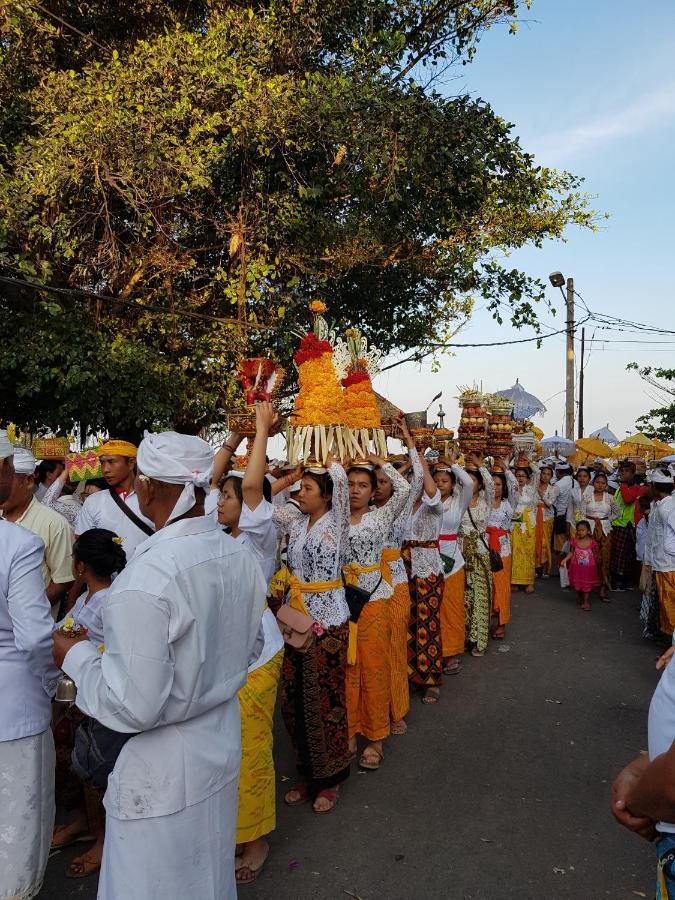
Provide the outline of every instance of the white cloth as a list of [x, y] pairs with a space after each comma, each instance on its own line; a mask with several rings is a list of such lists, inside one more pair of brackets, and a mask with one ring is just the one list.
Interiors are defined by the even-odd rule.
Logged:
[[571, 493], [575, 482], [571, 475], [564, 475], [555, 482], [558, 491], [558, 495], [555, 504], [555, 511], [557, 516], [566, 516]]
[[[494, 505], [494, 484], [490, 472], [481, 466], [480, 472], [485, 486], [480, 490], [475, 507], [469, 506], [462, 519], [458, 535], [462, 539], [475, 532], [486, 541], [478, 540], [476, 544], [476, 551], [481, 555], [488, 554], [487, 541], [485, 534]], [[509, 497], [511, 497], [511, 486], [509, 482]]]
[[[103, 608], [105, 652], [101, 655], [90, 641], [78, 642], [67, 654], [62, 667], [78, 686], [77, 705], [83, 712], [115, 731], [137, 734], [124, 745], [110, 778], [103, 802], [110, 817], [129, 819], [171, 815], [210, 796], [238, 776], [241, 748], [237, 692], [245, 682], [249, 659], [260, 626], [266, 588], [258, 563], [208, 517], [200, 516], [173, 522], [148, 539], [113, 583]], [[190, 847], [204, 836], [185, 833], [185, 846]]]
[[234, 861], [237, 807], [237, 781], [232, 781], [202, 801], [171, 815], [156, 819], [119, 820], [111, 817], [107, 819], [105, 841], [97, 900], [149, 900], [155, 898], [198, 900], [237, 900]]
[[608, 492], [603, 491], [601, 498], [597, 501], [593, 486], [589, 485], [583, 492], [579, 506], [579, 521], [584, 520], [588, 521], [593, 530], [593, 519], [600, 519], [604, 535], [611, 534], [612, 521], [620, 515], [620, 511], [614, 497]]
[[453, 465], [452, 469], [456, 482], [453, 492], [443, 503], [443, 514], [439, 544], [439, 551], [444, 556], [454, 559], [452, 575], [461, 570], [466, 565], [456, 536], [453, 540], [444, 540], [443, 535], [457, 535], [463, 517], [470, 504], [473, 494], [473, 481], [471, 477], [464, 469], [457, 465]]
[[[341, 580], [341, 571], [346, 558], [350, 521], [350, 511], [347, 475], [341, 465], [334, 464], [328, 469], [333, 483], [332, 507], [308, 530], [309, 517], [301, 512], [292, 502], [273, 510], [273, 520], [280, 533], [289, 535], [287, 565], [292, 574], [303, 582]], [[311, 616], [325, 628], [341, 625], [348, 620], [350, 615], [343, 586], [329, 591], [303, 594], [304, 602]]]
[[667, 519], [665, 531], [664, 544], [665, 552], [675, 557], [675, 507], [670, 512]]
[[68, 522], [72, 528], [75, 528], [82, 505], [78, 497], [74, 495], [62, 495], [63, 485], [60, 479], [56, 479], [50, 487], [42, 492], [42, 497], [38, 496], [38, 492], [36, 490], [36, 499], [40, 500], [44, 505], [63, 516]]
[[405, 535], [405, 541], [437, 542], [435, 547], [410, 547], [411, 557], [411, 574], [416, 577], [423, 578], [444, 573], [444, 568], [438, 548], [438, 541], [443, 515], [443, 506], [439, 490], [431, 497], [422, 489], [420, 505], [412, 514], [407, 525]]
[[555, 504], [558, 497], [558, 489], [556, 485], [552, 484], [548, 484], [545, 488], [542, 494], [538, 487], [537, 505], [543, 504], [543, 520], [548, 521], [553, 520], [555, 516]]
[[636, 526], [636, 557], [638, 561], [643, 562], [645, 553], [648, 524], [648, 517], [643, 516]]
[[147, 432], [138, 449], [137, 460], [138, 472], [149, 477], [168, 484], [185, 485], [168, 518], [167, 525], [194, 507], [196, 501], [195, 494], [195, 487], [201, 488], [208, 494], [213, 466], [214, 454], [213, 448], [205, 441], [198, 437], [171, 432], [152, 434]]
[[14, 447], [14, 471], [18, 474], [33, 475], [38, 464], [31, 451], [21, 447]]
[[[380, 564], [383, 551], [393, 523], [403, 510], [410, 492], [410, 486], [392, 465], [387, 464], [382, 467], [383, 473], [391, 480], [393, 488], [392, 496], [383, 506], [370, 509], [362, 516], [361, 521], [355, 524], [350, 524], [347, 562], [354, 562], [362, 566], [367, 566]], [[358, 574], [358, 587], [371, 593], [370, 602], [383, 599], [389, 599], [393, 594], [393, 587], [382, 577], [381, 570]]]
[[675, 511], [675, 496], [672, 495], [652, 502], [649, 516], [644, 556], [644, 561], [656, 572], [668, 572], [675, 571], [675, 553], [669, 552], [670, 543], [666, 543], [667, 523]]
[[[93, 528], [103, 528], [111, 531], [122, 539], [122, 547], [129, 563], [137, 547], [148, 539], [148, 535], [138, 528], [119, 507], [113, 499], [108, 490], [103, 490], [90, 495], [85, 501], [78, 515], [75, 527], [75, 535], [80, 535]], [[140, 513], [138, 498], [136, 492], [131, 492], [125, 497], [119, 496], [133, 513], [149, 526], [154, 528], [154, 524]]]
[[[410, 522], [414, 505], [422, 492], [424, 477], [423, 469], [416, 448], [408, 452], [412, 467], [412, 477], [410, 483], [410, 489], [404, 509], [395, 520], [386, 539], [385, 548], [395, 549], [400, 551]], [[407, 573], [402, 559], [398, 559], [388, 563], [392, 574], [392, 583], [394, 587], [408, 582]]]
[[504, 535], [500, 535], [499, 539], [500, 543], [500, 555], [504, 558], [510, 557], [511, 553], [510, 534], [513, 509], [508, 500], [502, 500], [498, 508], [493, 507], [490, 511], [487, 527], [493, 527], [508, 532]]
[[76, 624], [88, 628], [88, 638], [97, 648], [104, 643], [103, 622], [103, 606], [110, 591], [110, 587], [96, 592], [92, 595], [88, 602], [86, 602], [89, 593], [87, 589], [80, 595], [72, 608], [64, 618], [55, 624], [54, 628], [60, 628], [68, 617], [72, 618]]
[[44, 544], [40, 538], [17, 525], [0, 519], [0, 698], [0, 741], [8, 741], [41, 733], [49, 726], [51, 714], [50, 698], [53, 694], [60, 674], [52, 661], [52, 632], [53, 622], [41, 572]]
[[[648, 719], [648, 747], [650, 761], [668, 751], [675, 739], [675, 663], [671, 662], [664, 670], [651, 701]], [[657, 826], [659, 831], [675, 833], [675, 823], [661, 823]]]
[[0, 459], [5, 459], [14, 455], [14, 445], [9, 440], [6, 429], [0, 429]]
[[48, 727], [40, 733], [14, 740], [0, 741], [0, 897], [24, 900], [37, 896], [41, 888], [50, 850], [55, 814], [54, 788], [55, 766], [55, 753], [51, 729]]
[[[234, 540], [247, 549], [258, 562], [267, 585], [275, 571], [277, 544], [277, 534], [272, 517], [273, 509], [272, 504], [263, 499], [255, 510], [251, 510], [244, 501], [239, 521], [240, 534]], [[263, 648], [248, 665], [248, 673], [252, 672], [269, 662], [285, 645], [274, 614], [266, 608], [262, 616], [260, 640]]]

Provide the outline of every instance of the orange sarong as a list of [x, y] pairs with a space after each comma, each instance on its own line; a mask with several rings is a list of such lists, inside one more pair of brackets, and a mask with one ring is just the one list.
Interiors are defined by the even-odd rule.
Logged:
[[391, 633], [390, 662], [391, 682], [391, 691], [390, 704], [391, 720], [395, 722], [402, 720], [407, 714], [410, 706], [408, 673], [407, 668], [407, 652], [408, 630], [411, 603], [409, 587], [407, 581], [394, 586], [394, 593], [388, 602]]
[[507, 625], [511, 617], [511, 556], [507, 557], [502, 557], [503, 569], [497, 572], [493, 572], [493, 592], [492, 615], [498, 617], [499, 626]]
[[553, 528], [553, 519], [544, 520], [544, 503], [539, 503], [537, 507], [536, 514], [535, 545], [535, 566], [537, 569], [542, 568], [545, 574], [549, 573], [551, 566], [552, 559], [551, 548]]
[[390, 734], [391, 662], [391, 629], [388, 600], [377, 600], [366, 603], [359, 617], [355, 663], [346, 667], [346, 691], [348, 730], [350, 739], [357, 733], [363, 734], [370, 742], [385, 739]]
[[665, 634], [672, 635], [675, 630], [675, 571], [668, 572], [655, 572], [656, 586], [658, 596], [660, 629]]
[[465, 571], [463, 567], [457, 571], [446, 576], [440, 612], [442, 651], [443, 658], [455, 656], [463, 653], [465, 648], [465, 626], [466, 614], [464, 592], [465, 594]]

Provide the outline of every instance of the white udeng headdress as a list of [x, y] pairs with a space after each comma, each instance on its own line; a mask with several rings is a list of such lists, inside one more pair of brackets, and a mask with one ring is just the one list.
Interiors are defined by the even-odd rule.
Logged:
[[4, 459], [13, 456], [14, 452], [14, 446], [9, 440], [6, 429], [0, 429], [0, 459]]
[[38, 464], [37, 461], [30, 450], [20, 447], [13, 447], [14, 459], [14, 469], [15, 473], [29, 475], [33, 475]]
[[214, 455], [214, 451], [209, 444], [198, 437], [171, 432], [153, 434], [146, 432], [143, 440], [138, 449], [137, 464], [139, 472], [153, 479], [170, 484], [183, 484], [184, 488], [167, 520], [166, 524], [183, 515], [195, 506], [195, 486], [208, 491], [211, 479]]

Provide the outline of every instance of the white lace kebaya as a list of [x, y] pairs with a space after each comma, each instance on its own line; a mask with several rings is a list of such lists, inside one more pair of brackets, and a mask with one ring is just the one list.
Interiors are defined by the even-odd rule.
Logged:
[[[350, 520], [348, 481], [343, 466], [333, 463], [328, 470], [333, 483], [332, 507], [308, 530], [309, 517], [301, 512], [294, 504], [287, 503], [284, 507], [275, 507], [272, 520], [280, 531], [289, 535], [287, 561], [290, 572], [302, 582], [329, 581], [341, 578], [342, 567], [346, 561]], [[333, 627], [341, 625], [349, 619], [349, 609], [345, 599], [344, 588], [340, 587], [326, 592], [303, 594], [303, 600], [311, 616], [324, 627]]]

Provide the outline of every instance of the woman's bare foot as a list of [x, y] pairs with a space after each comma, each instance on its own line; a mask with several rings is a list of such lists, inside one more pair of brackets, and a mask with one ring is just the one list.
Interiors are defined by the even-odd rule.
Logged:
[[525, 588], [525, 593], [528, 594], [532, 594], [536, 591], [533, 585], [527, 585]]
[[65, 873], [67, 878], [81, 878], [95, 873], [99, 871], [102, 859], [104, 844], [104, 832], [101, 832], [96, 838], [95, 844], [83, 854], [74, 858], [66, 869]]
[[304, 782], [300, 782], [293, 786], [284, 796], [284, 800], [287, 805], [292, 806], [303, 804], [309, 800], [309, 790], [307, 784]]

